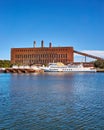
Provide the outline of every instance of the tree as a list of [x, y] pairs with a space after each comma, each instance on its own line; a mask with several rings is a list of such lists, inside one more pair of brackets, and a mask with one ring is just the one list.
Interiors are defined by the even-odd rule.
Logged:
[[104, 67], [104, 60], [98, 60], [94, 62], [94, 66], [97, 68], [99, 68], [103, 69]]
[[11, 65], [10, 60], [0, 60], [0, 68], [6, 68], [11, 67]]

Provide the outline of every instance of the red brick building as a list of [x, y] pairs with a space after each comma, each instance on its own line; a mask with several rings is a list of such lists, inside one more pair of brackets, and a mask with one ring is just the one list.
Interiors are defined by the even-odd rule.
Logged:
[[43, 64], [45, 65], [49, 63], [50, 62], [61, 62], [65, 64], [67, 64], [71, 62], [73, 62], [73, 47], [52, 47], [52, 45], [50, 42], [49, 47], [44, 47], [44, 43], [45, 42], [41, 41], [41, 47], [36, 47], [36, 43], [34, 40], [34, 47], [32, 48], [11, 48], [11, 63], [14, 64], [26, 65], [39, 64]]

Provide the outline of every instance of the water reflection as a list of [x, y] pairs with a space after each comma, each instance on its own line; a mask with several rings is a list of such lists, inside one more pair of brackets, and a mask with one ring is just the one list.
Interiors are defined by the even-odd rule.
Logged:
[[[0, 77], [0, 113], [0, 120], [1, 124], [0, 125], [0, 129], [7, 129], [14, 130], [14, 129], [18, 130], [23, 129], [28, 130], [33, 129], [39, 130], [43, 129], [47, 130], [56, 129], [63, 129], [67, 130], [72, 129], [95, 129], [95, 128], [99, 129], [103, 129], [104, 127], [104, 119], [103, 121], [104, 113], [103, 115], [104, 100], [102, 100], [104, 96], [104, 88], [103, 86], [104, 82], [103, 78], [104, 74], [96, 73], [86, 73], [88, 74], [82, 73], [46, 73], [44, 74], [1, 74]], [[6, 97], [6, 99], [4, 102], [4, 97]], [[101, 83], [99, 86], [99, 82]]]

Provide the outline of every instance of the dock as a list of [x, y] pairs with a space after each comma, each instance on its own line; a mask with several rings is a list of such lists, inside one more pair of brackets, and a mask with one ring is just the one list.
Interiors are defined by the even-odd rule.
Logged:
[[18, 69], [12, 68], [8, 68], [4, 70], [4, 73], [43, 73], [45, 71], [41, 70], [29, 69]]

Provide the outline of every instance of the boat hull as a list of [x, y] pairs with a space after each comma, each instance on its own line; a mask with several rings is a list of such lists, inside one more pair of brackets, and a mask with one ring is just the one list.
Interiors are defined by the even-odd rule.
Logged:
[[84, 70], [80, 69], [76, 70], [75, 69], [67, 70], [69, 69], [65, 70], [60, 70], [48, 69], [44, 69], [46, 68], [42, 69], [45, 71], [43, 72], [96, 72], [96, 69], [82, 69]]

